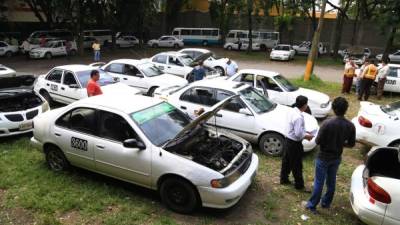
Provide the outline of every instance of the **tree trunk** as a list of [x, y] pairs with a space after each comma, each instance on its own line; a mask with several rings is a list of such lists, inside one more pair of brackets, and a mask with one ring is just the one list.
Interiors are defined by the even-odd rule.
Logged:
[[247, 51], [247, 53], [250, 53], [252, 50], [252, 18], [253, 4], [253, 0], [247, 0], [248, 14], [248, 35], [249, 43]]
[[395, 26], [392, 26], [390, 29], [390, 31], [388, 39], [385, 46], [384, 52], [382, 57], [382, 61], [383, 60], [388, 62], [389, 61], [388, 54], [389, 56], [389, 52], [392, 46], [393, 42], [397, 29]]
[[77, 7], [77, 20], [78, 40], [78, 44], [79, 50], [78, 48], [79, 54], [79, 55], [83, 56], [84, 54], [84, 50], [83, 41], [84, 37], [83, 30], [83, 7], [84, 9], [82, 0], [78, 0]]
[[357, 26], [359, 18], [360, 10], [360, 5], [358, 0], [357, 3], [356, 7], [357, 9], [356, 16], [354, 20], [352, 34], [351, 42], [351, 46], [354, 46], [354, 44], [356, 36]]
[[342, 35], [343, 26], [344, 22], [344, 16], [343, 14], [339, 12], [338, 15], [337, 21], [335, 27], [334, 39], [333, 52], [333, 58], [335, 59], [339, 58], [339, 56], [338, 52], [340, 47]]

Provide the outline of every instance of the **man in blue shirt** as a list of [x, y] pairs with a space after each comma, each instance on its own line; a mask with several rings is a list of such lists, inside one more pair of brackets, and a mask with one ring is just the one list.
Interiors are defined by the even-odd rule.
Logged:
[[203, 65], [203, 62], [199, 62], [199, 64], [194, 68], [193, 73], [194, 77], [194, 81], [202, 80], [206, 75], [206, 71]]

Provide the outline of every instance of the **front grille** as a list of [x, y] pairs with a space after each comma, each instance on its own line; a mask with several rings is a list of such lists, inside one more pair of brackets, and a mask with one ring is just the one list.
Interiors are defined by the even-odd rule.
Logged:
[[9, 129], [10, 134], [11, 133], [20, 131], [19, 128], [12, 128], [14, 129]]
[[19, 122], [24, 120], [21, 114], [9, 114], [4, 116], [9, 120], [13, 122]]
[[33, 118], [38, 115], [38, 110], [34, 110], [29, 112], [26, 114], [27, 119], [29, 120]]

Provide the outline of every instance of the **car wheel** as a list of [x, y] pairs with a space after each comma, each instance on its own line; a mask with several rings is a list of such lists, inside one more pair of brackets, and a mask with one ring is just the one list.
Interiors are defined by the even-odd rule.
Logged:
[[10, 57], [12, 56], [12, 52], [11, 51], [7, 51], [5, 54], [5, 56], [9, 58]]
[[377, 84], [378, 83], [374, 82], [371, 87], [370, 90], [370, 95], [377, 95]]
[[202, 44], [204, 46], [208, 46], [208, 41], [203, 41]]
[[223, 68], [219, 66], [216, 66], [215, 69], [217, 72], [221, 74], [221, 76], [224, 76], [225, 74], [225, 72]]
[[54, 171], [57, 172], [61, 171], [66, 170], [68, 169], [70, 165], [63, 152], [58, 148], [54, 146], [50, 146], [49, 148], [48, 146], [45, 152], [46, 156], [46, 161], [49, 168]]
[[389, 147], [393, 147], [398, 148], [400, 147], [400, 140], [399, 140], [392, 142], [389, 146]]
[[177, 48], [175, 49], [179, 48], [179, 44], [174, 44], [174, 48]]
[[264, 45], [261, 45], [260, 48], [261, 51], [266, 51], [267, 49], [268, 48]]
[[43, 90], [42, 90], [39, 92], [42, 97], [47, 101], [50, 107], [53, 105], [53, 101], [50, 95], [47, 91]]
[[162, 201], [167, 207], [176, 212], [185, 214], [189, 213], [193, 211], [198, 207], [199, 203], [199, 199], [198, 194], [194, 187], [188, 182], [180, 178], [175, 177], [171, 177], [162, 182], [160, 186], [160, 194]]
[[285, 145], [285, 141], [282, 135], [274, 133], [265, 133], [261, 138], [259, 142], [259, 147], [262, 152], [267, 155], [274, 156], [280, 156], [282, 153], [284, 149]]
[[158, 44], [153, 44], [152, 46], [153, 48], [157, 48], [158, 46]]
[[48, 53], [45, 53], [45, 58], [47, 59], [51, 59], [52, 58], [52, 54], [50, 52], [46, 52]]
[[227, 48], [228, 50], [232, 50], [232, 46], [228, 46]]
[[71, 56], [75, 56], [77, 52], [75, 51], [77, 50], [71, 50], [70, 53]]
[[157, 87], [151, 87], [148, 91], [147, 95], [151, 97], [155, 96], [154, 95], [154, 92]]

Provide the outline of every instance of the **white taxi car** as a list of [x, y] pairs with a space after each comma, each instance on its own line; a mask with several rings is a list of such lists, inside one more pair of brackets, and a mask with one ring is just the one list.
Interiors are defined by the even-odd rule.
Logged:
[[368, 153], [365, 165], [358, 166], [353, 173], [351, 180], [350, 200], [354, 213], [365, 223], [371, 225], [399, 225], [400, 223], [400, 152], [398, 148], [381, 147], [376, 147], [371, 150]]
[[360, 109], [357, 116], [351, 120], [356, 128], [356, 137], [357, 141], [366, 144], [374, 146], [376, 145], [383, 146], [393, 146], [400, 147], [400, 134], [399, 130], [400, 124], [400, 101], [394, 102], [390, 104], [386, 105], [379, 105], [369, 102], [364, 102], [364, 101], [360, 103]]
[[160, 87], [179, 86], [184, 86], [189, 82], [185, 79], [172, 75], [163, 73], [163, 72], [151, 63], [143, 61], [130, 59], [119, 59], [117, 60], [113, 60], [100, 68], [105, 71], [119, 81], [128, 85], [132, 87], [138, 88], [143, 93], [152, 96], [156, 88]]
[[[285, 145], [285, 137], [287, 133], [288, 116], [290, 111], [294, 110], [289, 107], [273, 103], [249, 85], [221, 79], [214, 79], [197, 81], [182, 88], [177, 88], [156, 89], [155, 96], [163, 99], [191, 115], [197, 110], [201, 108], [206, 110], [221, 101], [233, 95], [239, 95], [239, 98], [231, 102], [213, 118], [207, 122], [210, 124], [215, 124], [218, 128], [232, 132], [244, 138], [253, 143], [258, 144], [261, 151], [266, 154], [274, 156], [280, 155]], [[317, 120], [312, 116], [304, 112], [305, 126], [307, 131], [315, 134], [319, 129]], [[303, 140], [304, 151], [310, 151], [316, 146], [314, 137], [311, 141]]]
[[[295, 51], [295, 54], [298, 55], [308, 55], [311, 49], [312, 43], [309, 41], [304, 41], [298, 45], [294, 45], [292, 46]], [[327, 52], [326, 46], [321, 42], [318, 45], [318, 54], [323, 55], [321, 54], [326, 54]]]
[[30, 132], [32, 131], [32, 121], [34, 117], [50, 109], [49, 106], [45, 99], [33, 90], [32, 86], [35, 80], [34, 75], [20, 75], [18, 76], [4, 76], [0, 77], [0, 137], [20, 134]]
[[[95, 68], [87, 65], [66, 65], [62, 66], [59, 66], [52, 69], [46, 74], [39, 76], [33, 90], [42, 95], [47, 100], [50, 105], [52, 105], [53, 101], [59, 102], [65, 104], [69, 104], [73, 102], [87, 97], [87, 92], [86, 88], [87, 84], [90, 79], [90, 73]], [[136, 94], [140, 93], [140, 90], [128, 86], [128, 85], [116, 82], [112, 76], [101, 70], [98, 70], [100, 74], [100, 79], [98, 82], [101, 87], [101, 89], [104, 94], [108, 94], [112, 93], [119, 94], [133, 93]]]
[[[158, 67], [161, 70], [165, 73], [176, 75], [182, 77], [186, 79], [198, 62], [203, 62], [213, 54], [211, 53], [201, 55], [194, 59], [190, 56], [186, 54], [178, 52], [170, 51], [172, 52], [163, 52], [156, 55], [149, 59], [148, 60]], [[217, 77], [222, 75], [221, 73], [212, 68], [206, 67], [207, 71], [206, 74], [206, 78], [212, 78]]]
[[[239, 41], [235, 41], [237, 42], [228, 42], [223, 45], [224, 49], [231, 50], [239, 50]], [[241, 43], [240, 50], [245, 51], [248, 49], [249, 43], [248, 41], [241, 41]], [[260, 49], [260, 43], [254, 43], [253, 41], [252, 46], [252, 50], [255, 51], [259, 51]]]
[[297, 96], [302, 95], [308, 98], [308, 104], [310, 108], [312, 115], [318, 118], [325, 118], [329, 113], [331, 109], [331, 102], [329, 96], [323, 93], [313, 90], [294, 86], [293, 84], [280, 74], [276, 72], [263, 70], [249, 69], [244, 69], [246, 70], [241, 70], [236, 74], [227, 79], [238, 82], [243, 82], [255, 88], [262, 93], [267, 93], [268, 98], [274, 102], [288, 106], [292, 106], [295, 102]]
[[[55, 41], [51, 41], [47, 42], [45, 47], [40, 47], [32, 49], [29, 53], [30, 58], [36, 58], [34, 59], [43, 58], [49, 59], [55, 56], [66, 56], [67, 54], [66, 45], [66, 41], [64, 40], [53, 40]], [[71, 47], [70, 54], [74, 56], [77, 52], [77, 46], [75, 41], [71, 41]]]
[[[400, 65], [398, 64], [388, 64], [389, 68], [389, 73], [387, 74], [387, 78], [384, 87], [384, 91], [387, 92], [395, 92], [400, 93]], [[378, 77], [375, 82], [377, 82]]]
[[3, 77], [17, 76], [16, 75], [16, 71], [12, 69], [1, 64], [0, 65], [0, 78]]
[[197, 48], [184, 48], [177, 52], [183, 53], [189, 55], [192, 59], [196, 59], [204, 54], [211, 54], [208, 58], [204, 60], [203, 64], [207, 67], [213, 68], [222, 75], [225, 75], [226, 73], [227, 61], [228, 63], [229, 58], [216, 58], [214, 54], [214, 53], [207, 49]]
[[148, 41], [147, 45], [154, 48], [161, 47], [170, 47], [177, 48], [182, 47], [184, 46], [184, 42], [180, 39], [179, 39], [174, 36], [162, 36], [158, 39], [153, 39]]
[[19, 50], [19, 46], [17, 45], [11, 45], [6, 42], [2, 41], [0, 41], [0, 56], [3, 56], [10, 57], [14, 54], [17, 54]]
[[270, 54], [270, 60], [277, 60], [288, 61], [294, 59], [295, 54], [295, 50], [289, 45], [276, 45], [272, 50]]
[[204, 122], [214, 115], [225, 103], [216, 106], [210, 111], [204, 113], [193, 121], [185, 114], [171, 105], [158, 99], [137, 95], [128, 95], [122, 96], [102, 95], [81, 100], [62, 108], [56, 109], [35, 118], [32, 142], [42, 148], [48, 165], [53, 171], [59, 171], [67, 168], [70, 164], [113, 177], [158, 191], [164, 204], [172, 210], [182, 213], [188, 213], [192, 211], [198, 206], [221, 208], [228, 208], [238, 202], [252, 182], [258, 167], [258, 156], [252, 152], [251, 144], [239, 137], [205, 126]]

